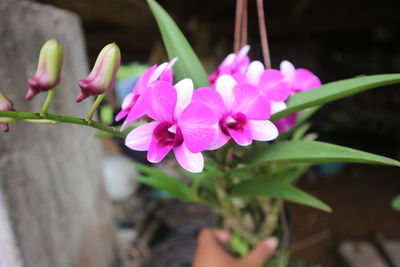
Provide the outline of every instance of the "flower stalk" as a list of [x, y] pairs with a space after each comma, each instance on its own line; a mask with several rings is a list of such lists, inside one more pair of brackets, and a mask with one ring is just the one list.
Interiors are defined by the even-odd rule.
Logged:
[[105, 96], [105, 94], [100, 94], [102, 95], [98, 95], [95, 101], [91, 107], [85, 120], [88, 122], [92, 121], [92, 119], [97, 109], [103, 100]]
[[51, 113], [47, 113], [46, 119], [37, 113], [23, 112], [10, 111], [0, 110], [0, 117], [6, 118], [10, 118], [14, 120], [32, 120], [29, 122], [43, 120], [45, 119], [54, 121], [58, 123], [65, 123], [88, 126], [105, 132], [118, 137], [125, 138], [127, 134], [118, 130], [118, 129], [93, 120], [87, 122], [85, 119], [76, 117], [56, 114]]
[[45, 101], [42, 107], [42, 109], [40, 113], [40, 116], [46, 118], [47, 116], [47, 111], [53, 99], [55, 91], [55, 88], [54, 88], [50, 90], [49, 90]]

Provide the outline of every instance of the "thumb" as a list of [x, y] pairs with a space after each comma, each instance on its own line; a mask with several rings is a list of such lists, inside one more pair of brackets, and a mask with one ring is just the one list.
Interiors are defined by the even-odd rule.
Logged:
[[278, 243], [278, 239], [274, 237], [270, 237], [258, 244], [246, 257], [242, 259], [244, 266], [248, 266], [261, 267], [267, 262], [274, 253], [277, 247]]

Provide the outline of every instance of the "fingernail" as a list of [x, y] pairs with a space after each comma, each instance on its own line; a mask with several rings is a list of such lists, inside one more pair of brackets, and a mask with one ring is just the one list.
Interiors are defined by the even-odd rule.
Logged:
[[279, 241], [278, 240], [276, 237], [271, 237], [267, 238], [264, 242], [264, 245], [271, 249], [271, 250], [275, 250], [278, 245]]
[[224, 231], [216, 231], [215, 233], [217, 238], [221, 243], [225, 243], [229, 242], [229, 241], [231, 237], [229, 233], [230, 232]]

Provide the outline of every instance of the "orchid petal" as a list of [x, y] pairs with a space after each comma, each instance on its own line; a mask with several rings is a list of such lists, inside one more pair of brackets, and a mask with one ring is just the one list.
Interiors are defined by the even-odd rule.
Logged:
[[263, 90], [270, 100], [277, 101], [285, 101], [289, 96], [291, 92], [290, 84], [289, 83], [285, 81], [283, 74], [279, 71], [278, 70], [268, 69], [262, 75], [260, 80], [260, 84], [261, 90]]
[[144, 151], [148, 150], [152, 139], [152, 135], [155, 128], [158, 124], [158, 122], [152, 122], [138, 127], [132, 130], [127, 136], [125, 140], [125, 145], [130, 148], [134, 150], [140, 151]]
[[249, 124], [240, 129], [241, 130], [236, 130], [231, 128], [227, 128], [228, 131], [233, 140], [238, 144], [242, 146], [246, 146], [251, 144], [252, 142], [252, 138], [251, 129], [249, 125]]
[[218, 119], [222, 117], [225, 112], [225, 106], [222, 98], [220, 94], [215, 90], [211, 88], [206, 87], [202, 87], [194, 91], [192, 98], [192, 103], [199, 103], [207, 105], [215, 114]]
[[144, 92], [146, 93], [143, 95], [138, 97], [135, 103], [131, 108], [123, 124], [122, 125], [120, 130], [122, 131], [126, 130], [126, 129], [140, 118], [147, 113], [147, 110], [148, 106], [145, 100], [148, 96], [148, 92]]
[[168, 62], [164, 62], [156, 68], [150, 77], [149, 76], [148, 84], [150, 84], [156, 81], [161, 75], [164, 72], [168, 65]]
[[183, 138], [189, 150], [195, 153], [205, 150], [212, 143], [215, 138], [217, 134], [218, 128], [218, 121], [213, 111], [204, 104], [196, 103], [191, 103], [182, 113], [178, 121], [178, 124], [182, 132]]
[[128, 110], [123, 110], [125, 109], [121, 110], [117, 115], [116, 114], [115, 121], [119, 121], [123, 118], [128, 115], [129, 111], [128, 113]]
[[278, 102], [274, 101], [270, 101], [271, 110], [271, 114], [274, 114], [283, 110], [287, 108], [287, 107], [286, 103], [282, 101]]
[[146, 112], [148, 116], [155, 120], [160, 121], [173, 121], [173, 115], [175, 107], [177, 100], [177, 92], [175, 88], [169, 83], [164, 81], [156, 81], [153, 85], [149, 90], [148, 94], [144, 95], [143, 105], [146, 106]]
[[171, 83], [173, 82], [173, 73], [172, 68], [178, 59], [176, 56], [175, 58], [174, 58], [168, 62], [168, 63], [165, 70], [164, 70], [160, 76], [159, 80], [165, 81]]
[[305, 69], [300, 69], [296, 70], [295, 76], [293, 82], [293, 90], [295, 93], [312, 89], [321, 86], [321, 82], [320, 79], [311, 72]]
[[285, 78], [288, 82], [292, 82], [294, 79], [296, 72], [296, 70], [293, 64], [290, 62], [286, 60], [283, 60], [280, 65], [280, 69], [281, 73], [285, 76]]
[[271, 121], [265, 120], [250, 120], [249, 122], [251, 130], [252, 137], [254, 140], [263, 141], [268, 141], [276, 139], [279, 133], [277, 128]]
[[204, 166], [204, 160], [202, 155], [200, 152], [196, 153], [191, 152], [188, 148], [184, 141], [181, 145], [174, 148], [174, 152], [176, 159], [181, 166], [189, 172], [198, 173], [202, 171]]
[[151, 77], [157, 67], [157, 65], [153, 65], [144, 72], [139, 78], [135, 86], [132, 91], [133, 92], [136, 94], [143, 94], [146, 90], [148, 86], [150, 77]]
[[225, 145], [231, 138], [230, 136], [226, 135], [222, 132], [220, 128], [218, 128], [218, 132], [216, 137], [207, 149], [208, 150], [215, 150]]
[[174, 113], [174, 117], [175, 119], [179, 118], [179, 117], [184, 109], [190, 104], [192, 98], [194, 87], [194, 85], [191, 79], [187, 78], [178, 82], [175, 86], [177, 93], [177, 101], [175, 107]]
[[278, 120], [274, 122], [279, 132], [285, 132], [289, 130], [296, 124], [297, 118], [297, 113], [293, 113]]
[[175, 141], [173, 138], [169, 138], [169, 133], [166, 131], [168, 131], [169, 123], [165, 122], [161, 122], [163, 123], [158, 123], [156, 127], [154, 128], [147, 156], [148, 161], [152, 162], [153, 163], [157, 163], [161, 161], [168, 154], [170, 150], [174, 147]]
[[121, 105], [122, 109], [125, 109], [129, 107], [134, 98], [134, 94], [133, 93], [129, 93], [124, 99]]
[[255, 61], [251, 62], [247, 69], [246, 74], [248, 82], [253, 85], [258, 85], [262, 74], [265, 70], [263, 63], [262, 63], [259, 61]]
[[264, 120], [270, 118], [270, 106], [266, 96], [260, 94], [258, 88], [250, 84], [240, 84], [235, 87], [235, 101], [232, 110], [233, 114], [239, 112], [245, 114], [248, 119]]
[[224, 102], [225, 106], [229, 112], [232, 108], [234, 103], [234, 87], [235, 87], [237, 83], [236, 82], [231, 76], [227, 75], [222, 75], [217, 79], [216, 84], [216, 89], [217, 91], [221, 96]]
[[234, 53], [230, 53], [232, 54], [227, 55], [225, 59], [224, 59], [220, 65], [220, 67], [224, 67], [229, 66], [235, 61], [236, 55]]

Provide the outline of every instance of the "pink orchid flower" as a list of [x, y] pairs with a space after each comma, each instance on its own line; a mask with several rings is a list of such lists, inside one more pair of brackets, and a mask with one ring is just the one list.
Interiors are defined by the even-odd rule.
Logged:
[[278, 136], [278, 132], [274, 124], [268, 120], [270, 116], [270, 108], [268, 98], [259, 92], [258, 88], [250, 84], [238, 84], [230, 75], [221, 75], [216, 82], [216, 90], [209, 88], [199, 88], [194, 92], [193, 99], [193, 103], [206, 103], [215, 113], [219, 121], [219, 131], [217, 137], [208, 149], [216, 149], [223, 146], [232, 138], [238, 145], [245, 146], [252, 144], [252, 140], [267, 141], [273, 140]]
[[204, 104], [191, 102], [193, 93], [193, 82], [189, 79], [184, 79], [173, 86], [169, 82], [161, 81], [156, 82], [148, 90], [147, 95], [144, 99], [147, 109], [146, 114], [156, 121], [137, 127], [128, 134], [125, 143], [129, 148], [140, 151], [148, 151], [147, 158], [151, 163], [159, 163], [172, 149], [179, 164], [185, 169], [191, 172], [201, 172], [204, 165], [204, 161], [201, 151], [205, 150], [217, 136], [218, 128], [218, 121], [213, 111]]
[[291, 90], [292, 94], [304, 91], [313, 89], [317, 87], [321, 86], [321, 82], [319, 78], [307, 69], [300, 68], [296, 69], [292, 63], [286, 60], [283, 60], [280, 65], [280, 70], [283, 75], [285, 80], [291, 85]]
[[124, 99], [122, 103], [122, 110], [118, 113], [116, 117], [116, 121], [120, 121], [122, 119], [127, 116], [127, 117], [120, 130], [124, 130], [127, 128], [133, 123], [145, 114], [145, 108], [143, 105], [143, 97], [145, 93], [152, 84], [157, 81], [165, 81], [169, 83], [173, 83], [173, 77], [172, 68], [178, 58], [173, 58], [170, 62], [166, 62], [158, 66], [154, 65], [148, 69], [141, 75], [132, 92], [127, 95]]
[[218, 67], [216, 71], [209, 76], [209, 82], [214, 86], [216, 81], [221, 75], [227, 74], [232, 76], [236, 79], [240, 79], [240, 80], [244, 78], [244, 73], [250, 61], [247, 55], [250, 49], [250, 45], [246, 45], [237, 53], [232, 53], [227, 56]]
[[[284, 77], [283, 79], [289, 84], [290, 88], [290, 94], [292, 95], [304, 91], [310, 90], [315, 88], [321, 86], [321, 82], [318, 77], [308, 70], [300, 68], [296, 69], [293, 64], [285, 60], [280, 63], [280, 71]], [[296, 112], [280, 119], [274, 122], [280, 132], [285, 132], [291, 129], [296, 123], [299, 112]]]
[[279, 71], [274, 69], [265, 69], [263, 64], [259, 61], [252, 61], [246, 70], [246, 81], [251, 84], [259, 88], [260, 91], [267, 96], [270, 102], [271, 108], [271, 114], [278, 112], [286, 108], [285, 102], [291, 94], [291, 87], [289, 83], [285, 80], [285, 76]]

